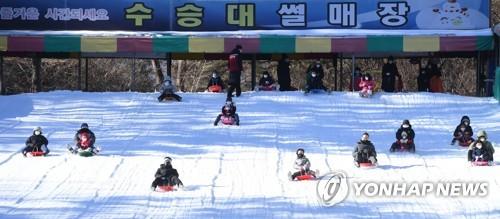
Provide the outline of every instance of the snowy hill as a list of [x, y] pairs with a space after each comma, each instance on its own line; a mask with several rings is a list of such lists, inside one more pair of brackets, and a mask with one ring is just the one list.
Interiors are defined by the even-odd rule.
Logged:
[[[453, 131], [463, 115], [469, 115], [475, 133], [484, 128], [496, 147], [495, 161], [500, 159], [498, 144], [500, 140], [500, 106], [495, 99], [423, 93], [377, 94], [371, 99], [364, 99], [353, 93], [337, 93], [305, 96], [298, 92], [245, 93], [235, 100], [241, 120], [240, 127], [214, 127], [213, 122], [225, 99], [225, 94], [183, 93], [184, 103], [157, 103], [155, 93], [91, 93], [59, 91], [55, 92], [0, 96], [0, 218], [270, 218], [500, 218], [500, 163], [491, 167], [469, 167], [466, 163], [466, 149], [449, 145]], [[295, 158], [295, 149], [304, 147], [313, 167], [325, 173], [335, 169], [345, 170], [351, 179], [359, 180], [439, 182], [444, 181], [481, 181], [489, 183], [489, 196], [484, 198], [444, 197], [356, 197], [351, 193], [344, 202], [332, 207], [321, 207], [316, 196], [316, 182], [291, 182], [286, 178]], [[156, 170], [165, 155], [170, 155], [186, 187], [185, 191], [170, 193], [151, 192], [149, 188]], [[97, 144], [103, 148], [101, 155], [89, 159], [66, 154], [66, 147], [82, 122], [87, 122], [97, 136]], [[364, 131], [369, 132], [377, 150], [380, 167], [374, 169], [358, 169], [353, 166], [351, 152], [355, 143]], [[409, 119], [416, 133], [417, 154], [390, 154], [388, 150], [403, 119]], [[41, 126], [49, 140], [50, 156], [42, 158], [24, 158], [19, 152], [35, 126]]]

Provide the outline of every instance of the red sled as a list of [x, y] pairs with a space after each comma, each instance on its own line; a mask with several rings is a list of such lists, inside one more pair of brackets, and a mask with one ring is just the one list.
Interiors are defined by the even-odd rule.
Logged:
[[164, 186], [158, 186], [156, 190], [158, 192], [170, 192], [175, 191], [174, 188], [174, 186], [166, 185], [162, 185]]
[[298, 181], [310, 180], [314, 180], [317, 178], [313, 175], [308, 174], [306, 175], [301, 175], [296, 177], [297, 182]]
[[472, 162], [472, 166], [489, 166], [488, 161], [474, 161], [476, 162]]
[[276, 91], [276, 87], [273, 85], [269, 85], [271, 86], [263, 86], [259, 87], [259, 91]]
[[33, 157], [44, 156], [44, 153], [41, 151], [33, 151], [28, 153]]
[[364, 168], [372, 168], [376, 166], [377, 165], [375, 165], [370, 162], [361, 162], [363, 163], [359, 163], [359, 167]]
[[210, 92], [218, 93], [222, 92], [222, 87], [218, 85], [213, 85], [209, 87], [208, 90]]
[[229, 116], [223, 116], [221, 119], [222, 123], [225, 125], [234, 125], [235, 121], [235, 119], [233, 117]]
[[469, 147], [469, 145], [474, 141], [463, 142], [459, 141], [459, 146], [464, 147]]

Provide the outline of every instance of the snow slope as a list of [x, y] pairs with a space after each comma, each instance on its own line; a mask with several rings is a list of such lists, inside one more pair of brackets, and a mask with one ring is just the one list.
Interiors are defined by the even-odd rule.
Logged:
[[[338, 93], [305, 96], [298, 92], [275, 92], [245, 93], [235, 100], [241, 120], [241, 127], [214, 127], [212, 123], [225, 99], [225, 94], [191, 93], [181, 94], [185, 101], [180, 103], [157, 103], [155, 93], [91, 93], [59, 91], [0, 97], [0, 218], [277, 218], [500, 218], [500, 166], [471, 168], [466, 165], [466, 150], [449, 145], [451, 134], [463, 114], [469, 115], [475, 132], [486, 129], [492, 142], [500, 143], [500, 106], [494, 99], [423, 93], [377, 94], [371, 99], [361, 99], [354, 93]], [[434, 197], [378, 198], [356, 197], [351, 193], [344, 202], [333, 207], [322, 207], [315, 195], [315, 182], [288, 182], [286, 173], [291, 169], [297, 147], [304, 147], [314, 169], [318, 169], [323, 173], [336, 169], [346, 170], [350, 178], [358, 180], [401, 181], [485, 181], [489, 183], [489, 196], [485, 198], [456, 198]], [[187, 190], [173, 193], [156, 193], [149, 190], [154, 173], [165, 155], [171, 155]], [[101, 156], [86, 158], [68, 155], [65, 148], [82, 122], [87, 122], [97, 136], [97, 142], [103, 149]], [[368, 131], [378, 151], [380, 168], [367, 170], [353, 168], [351, 153], [354, 144], [364, 131]], [[416, 131], [417, 154], [389, 154], [388, 149], [402, 120], [408, 118]], [[50, 156], [43, 158], [24, 158], [19, 152], [35, 126], [42, 126], [49, 140]], [[500, 159], [497, 151], [496, 160]]]

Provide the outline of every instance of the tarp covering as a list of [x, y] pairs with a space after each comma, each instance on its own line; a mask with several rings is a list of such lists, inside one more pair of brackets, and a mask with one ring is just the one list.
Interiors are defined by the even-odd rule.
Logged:
[[480, 31], [475, 35], [464, 33], [460, 34], [408, 35], [398, 31], [399, 35], [385, 31], [386, 35], [355, 35], [346, 36], [338, 34], [325, 35], [326, 31], [319, 31], [324, 34], [292, 35], [262, 34], [257, 35], [253, 33], [244, 35], [226, 34], [213, 35], [209, 34], [173, 34], [167, 35], [159, 34], [139, 35], [135, 33], [128, 35], [124, 33], [79, 35], [80, 32], [67, 32], [61, 33], [45, 32], [47, 35], [42, 35], [38, 32], [9, 32], [4, 36], [0, 31], [0, 51], [9, 52], [77, 52], [100, 53], [190, 53], [228, 53], [238, 44], [242, 45], [245, 53], [355, 53], [378, 52], [454, 52], [485, 51], [493, 49], [493, 37], [490, 29], [488, 34], [481, 35]]

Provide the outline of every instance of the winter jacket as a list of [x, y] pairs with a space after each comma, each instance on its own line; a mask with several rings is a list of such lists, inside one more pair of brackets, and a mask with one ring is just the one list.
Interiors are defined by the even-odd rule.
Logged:
[[274, 84], [275, 83], [274, 79], [270, 76], [266, 77], [268, 78], [261, 77], [259, 81], [259, 86], [270, 86]]
[[409, 140], [413, 140], [415, 137], [415, 133], [411, 126], [411, 124], [409, 128], [403, 128], [402, 126], [397, 130], [396, 135], [396, 139], [399, 140], [403, 139], [402, 134], [404, 131], [407, 135], [407, 139]]
[[399, 78], [399, 75], [397, 67], [395, 63], [389, 64], [390, 63], [385, 63], [382, 69], [382, 89], [387, 92], [393, 92], [395, 91], [396, 77], [397, 75]]
[[307, 71], [308, 75], [310, 72], [314, 72], [316, 73], [318, 78], [321, 80], [324, 78], [324, 73], [323, 66], [320, 64], [315, 63], [311, 64], [308, 68]]
[[287, 90], [289, 89], [291, 85], [290, 72], [290, 62], [283, 59], [281, 60], [280, 60], [278, 64], [277, 69], [278, 82], [280, 86], [280, 88], [283, 88]]
[[479, 141], [475, 141], [469, 145], [468, 156], [468, 161], [474, 161], [475, 156], [481, 156], [482, 154], [483, 160], [484, 161], [493, 161], [493, 155], [495, 151], [493, 146], [492, 146], [491, 142], [487, 141], [482, 142], [482, 146], [483, 145], [481, 149], [477, 148], [476, 145], [478, 142]]
[[47, 138], [40, 134], [41, 135], [35, 135], [33, 131], [33, 135], [29, 137], [28, 138], [25, 143], [26, 147], [31, 147], [37, 150], [37, 151], [41, 151], [41, 146], [43, 145], [47, 146], [49, 142], [48, 142]]
[[430, 82], [430, 78], [426, 68], [423, 68], [420, 72], [417, 79], [418, 87], [418, 91], [427, 91], [429, 90]]
[[306, 90], [321, 89], [326, 90], [326, 86], [325, 88], [321, 79], [318, 75], [315, 77], [311, 77], [313, 76], [309, 73], [307, 76], [306, 86]]
[[179, 177], [179, 175], [176, 169], [172, 168], [172, 166], [170, 166], [166, 165], [168, 166], [163, 166], [157, 169], [156, 173], [155, 174], [155, 178], [168, 178], [173, 176], [178, 177]]
[[298, 170], [309, 170], [311, 165], [309, 160], [305, 155], [301, 158], [297, 158], [294, 163], [294, 168]]
[[[472, 155], [470, 160], [468, 161], [488, 161], [490, 154], [483, 148], [480, 149], [475, 147], [472, 150]], [[476, 156], [477, 158], [478, 160], [476, 160]]]
[[357, 157], [357, 154], [360, 153], [366, 154], [369, 156], [374, 156], [376, 159], [376, 151], [374, 146], [372, 142], [368, 140], [366, 141], [359, 141], [356, 146], [353, 152], [353, 157]]
[[[469, 132], [472, 138], [473, 134], [473, 132], [471, 127], [470, 125], [470, 120], [468, 116], [463, 116], [461, 120], [461, 122], [456, 128], [454, 132], [454, 136], [456, 137], [461, 135], [459, 134], [462, 134], [466, 132]], [[463, 125], [467, 126], [465, 127], [465, 131], [461, 131], [461, 126]], [[465, 125], [464, 123], [465, 120], [467, 120], [469, 121], [469, 125]]]
[[[229, 83], [232, 84], [240, 84], [241, 77], [241, 73], [243, 70], [243, 64], [241, 56], [239, 49], [235, 49], [237, 48], [233, 49], [230, 55], [236, 55], [237, 59], [238, 67], [239, 67], [239, 71], [230, 71], [229, 69]], [[228, 69], [229, 67], [229, 59], [228, 61]]]
[[[96, 138], [94, 134], [90, 129], [86, 128], [81, 128], [83, 129], [78, 130], [74, 137], [74, 141], [77, 146], [80, 147], [84, 146], [85, 147], [93, 147], [95, 142]], [[87, 134], [89, 138], [88, 143], [86, 143], [82, 142], [82, 135], [84, 135]]]
[[221, 77], [215, 77], [217, 78], [210, 77], [207, 87], [207, 89], [211, 86], [212, 86], [216, 85], [221, 86], [222, 89], [224, 89], [224, 85], [222, 80]]
[[359, 83], [359, 88], [362, 92], [363, 91], [373, 90], [375, 86], [375, 82], [372, 80], [361, 80]]
[[162, 85], [160, 89], [161, 93], [169, 93], [171, 94], [176, 92], [176, 89], [172, 82], [168, 83], [166, 80]]
[[439, 68], [436, 64], [428, 64], [425, 68], [425, 69], [428, 74], [430, 79], [431, 78], [435, 76], [440, 77], [441, 77], [442, 73], [441, 75], [441, 70]]
[[[482, 149], [486, 151], [488, 154], [493, 155], [495, 152], [495, 150], [491, 142], [486, 140], [485, 141], [480, 143], [482, 143]], [[476, 144], [480, 141], [478, 140], [475, 141], [469, 145], [469, 151], [474, 149]]]

